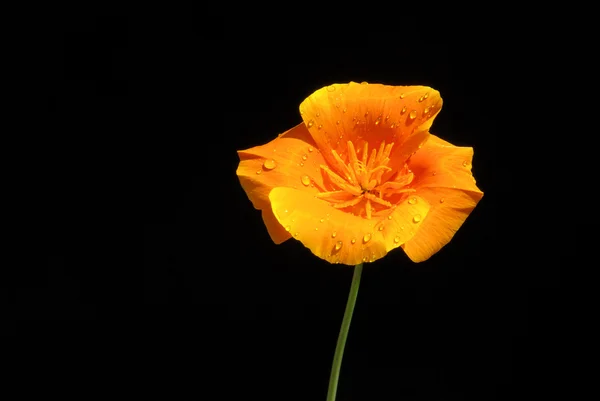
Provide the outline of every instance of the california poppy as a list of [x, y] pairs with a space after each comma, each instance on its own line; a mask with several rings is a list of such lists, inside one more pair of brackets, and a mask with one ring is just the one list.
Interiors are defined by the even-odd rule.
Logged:
[[291, 238], [299, 240], [317, 256], [330, 262], [354, 265], [379, 259], [395, 248], [402, 247], [410, 259], [416, 262], [427, 260], [449, 242], [484, 194], [476, 185], [471, 170], [473, 148], [457, 147], [430, 133], [429, 129], [442, 106], [442, 100], [438, 91], [424, 86], [391, 86], [351, 82], [347, 84], [334, 84], [316, 91], [300, 104], [300, 112], [303, 122], [266, 144], [238, 152], [241, 161], [237, 170], [241, 184], [255, 208], [261, 210], [264, 222], [273, 241], [278, 244]]

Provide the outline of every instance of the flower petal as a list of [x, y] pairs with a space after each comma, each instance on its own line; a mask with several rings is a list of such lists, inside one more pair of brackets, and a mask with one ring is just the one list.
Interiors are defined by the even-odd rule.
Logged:
[[295, 188], [312, 193], [317, 193], [319, 189], [323, 190], [323, 175], [320, 165], [324, 164], [324, 160], [314, 141], [310, 136], [304, 124], [299, 124], [267, 144], [239, 151], [240, 163], [236, 172], [242, 186], [256, 209], [264, 209], [269, 205], [268, 195], [273, 187], [288, 187]]
[[427, 137], [427, 132], [442, 105], [442, 100], [438, 91], [424, 86], [390, 86], [378, 84], [360, 84], [353, 82], [347, 84], [334, 84], [316, 91], [301, 104], [300, 109], [302, 117], [312, 136], [331, 166], [336, 166], [331, 150], [335, 150], [342, 157], [347, 153], [347, 141], [352, 141], [357, 150], [362, 149], [365, 141], [369, 142], [369, 149], [378, 149], [382, 141], [395, 144], [390, 157], [394, 164], [401, 167], [407, 159]]
[[437, 188], [442, 187], [467, 190], [480, 192], [471, 171], [473, 154], [473, 148], [469, 147], [458, 147], [434, 135], [429, 135], [427, 142], [413, 155], [408, 163], [409, 168], [413, 171], [414, 175], [413, 187], [418, 188], [433, 187]]
[[484, 194], [477, 187], [471, 172], [471, 166], [473, 151], [471, 147], [457, 147], [431, 134], [429, 141], [411, 159], [409, 165], [414, 174], [414, 186], [417, 194], [428, 201], [431, 206], [429, 213], [416, 235], [402, 246], [409, 258], [415, 262], [425, 261], [447, 244], [462, 225]]
[[242, 186], [255, 208], [263, 211], [263, 219], [271, 237], [275, 243], [280, 243], [289, 238], [289, 234], [284, 231], [272, 214], [268, 193], [275, 187], [286, 187], [295, 188], [313, 194], [323, 190], [323, 175], [320, 165], [324, 164], [324, 160], [314, 141], [309, 134], [304, 124], [299, 124], [265, 145], [255, 147], [238, 152], [240, 163], [236, 172]]
[[284, 229], [273, 214], [272, 210], [269, 206], [261, 211], [263, 220], [269, 234], [274, 243], [278, 245], [292, 237], [291, 234]]
[[422, 222], [426, 220], [429, 206], [425, 200], [418, 197], [413, 201], [403, 203], [383, 214], [367, 219], [333, 208], [326, 202], [315, 197], [309, 193], [290, 188], [274, 188], [269, 195], [274, 214], [280, 224], [317, 256], [332, 263], [339, 263], [353, 265], [364, 262], [372, 262], [386, 255], [388, 251], [398, 247], [417, 233]]

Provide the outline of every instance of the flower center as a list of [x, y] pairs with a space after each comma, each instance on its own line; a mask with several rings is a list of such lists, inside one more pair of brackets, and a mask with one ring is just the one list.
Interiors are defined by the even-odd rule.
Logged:
[[406, 168], [401, 172], [395, 174], [393, 179], [383, 180], [384, 174], [392, 170], [388, 165], [390, 161], [389, 157], [394, 143], [386, 145], [384, 140], [378, 149], [373, 149], [369, 157], [368, 143], [365, 141], [360, 161], [352, 142], [348, 140], [348, 159], [346, 163], [335, 150], [332, 150], [336, 169], [340, 174], [335, 172], [327, 166], [321, 165], [321, 169], [326, 173], [337, 190], [319, 193], [317, 197], [328, 201], [336, 208], [354, 208], [359, 205], [358, 213], [365, 211], [367, 219], [372, 218], [372, 212], [377, 210], [374, 206], [380, 209], [385, 209], [393, 207], [392, 203], [384, 198], [392, 195], [416, 191], [406, 187], [412, 182], [413, 173]]

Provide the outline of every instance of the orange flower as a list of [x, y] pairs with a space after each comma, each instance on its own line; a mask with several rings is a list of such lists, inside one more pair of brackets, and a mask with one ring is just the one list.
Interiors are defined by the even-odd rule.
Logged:
[[299, 106], [303, 122], [267, 144], [238, 152], [241, 161], [237, 170], [241, 184], [255, 208], [261, 210], [264, 222], [273, 241], [278, 244], [292, 237], [300, 241], [317, 256], [330, 262], [351, 265], [378, 260], [393, 249], [401, 246], [412, 261], [418, 262], [426, 260], [448, 243], [484, 194], [476, 186], [471, 172], [472, 148], [455, 146], [429, 133], [433, 120], [442, 107], [442, 100], [438, 91], [422, 86], [390, 86], [352, 82], [348, 84], [335, 84], [316, 91]]

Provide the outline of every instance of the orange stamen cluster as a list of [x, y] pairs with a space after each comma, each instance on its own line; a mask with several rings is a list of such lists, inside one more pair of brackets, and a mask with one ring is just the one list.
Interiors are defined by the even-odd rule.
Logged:
[[344, 161], [336, 151], [332, 150], [335, 163], [332, 167], [338, 171], [334, 172], [330, 167], [324, 165], [320, 166], [337, 190], [319, 193], [317, 197], [329, 201], [333, 207], [341, 209], [357, 206], [364, 201], [366, 217], [371, 220], [373, 203], [387, 209], [393, 207], [393, 204], [382, 198], [397, 194], [416, 191], [407, 187], [413, 179], [413, 175], [410, 171], [406, 174], [395, 174], [396, 178], [392, 180], [383, 180], [384, 174], [393, 170], [388, 165], [392, 148], [395, 143], [386, 144], [383, 140], [378, 150], [373, 148], [369, 157], [368, 142], [364, 142], [361, 159], [359, 160], [353, 142], [347, 141], [348, 153], [347, 161]]

